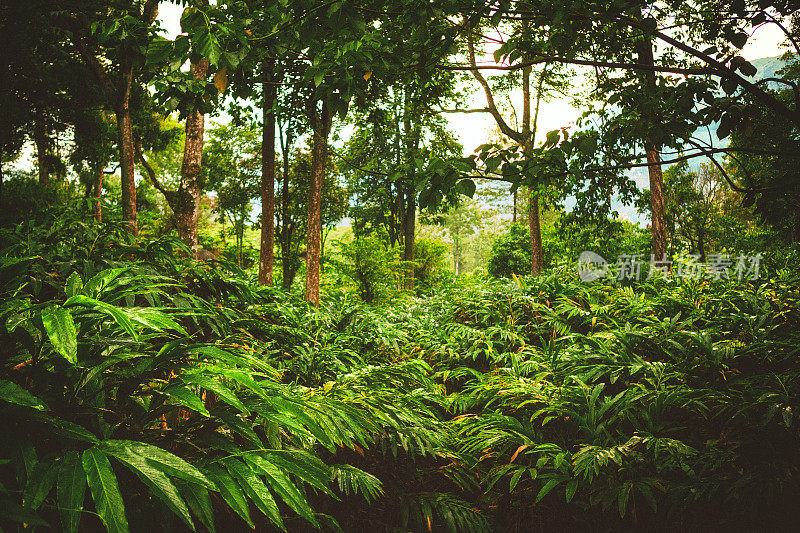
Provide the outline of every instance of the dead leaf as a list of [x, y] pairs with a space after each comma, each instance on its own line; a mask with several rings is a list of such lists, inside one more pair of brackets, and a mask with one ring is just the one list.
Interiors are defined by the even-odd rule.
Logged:
[[372, 72], [370, 71], [368, 72], [366, 72], [363, 77], [365, 81], [367, 81], [371, 78], [372, 74]]
[[214, 74], [213, 81], [214, 85], [220, 93], [224, 93], [228, 83], [227, 70], [223, 68], [219, 70]]
[[529, 445], [525, 444], [526, 445], [521, 445], [515, 452], [512, 456], [509, 462], [509, 463], [513, 463], [516, 458], [517, 458], [518, 454], [525, 450], [525, 449], [529, 448]]

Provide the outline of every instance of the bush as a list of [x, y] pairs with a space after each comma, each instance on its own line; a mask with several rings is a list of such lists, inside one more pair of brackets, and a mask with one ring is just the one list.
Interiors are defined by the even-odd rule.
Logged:
[[439, 239], [429, 238], [422, 237], [416, 240], [414, 244], [414, 270], [418, 291], [425, 292], [430, 290], [432, 286], [441, 282], [445, 273], [445, 259], [449, 249], [448, 245]]
[[522, 225], [512, 225], [507, 233], [497, 239], [492, 247], [488, 267], [489, 273], [495, 277], [509, 277], [513, 275], [522, 276], [529, 274], [531, 270], [531, 245], [528, 230]]
[[387, 297], [395, 291], [403, 272], [402, 261], [398, 258], [399, 250], [390, 248], [380, 239], [374, 236], [358, 236], [349, 242], [337, 241], [333, 243], [337, 254], [345, 260], [330, 259], [342, 276], [353, 282], [360, 297], [366, 302], [373, 302]]

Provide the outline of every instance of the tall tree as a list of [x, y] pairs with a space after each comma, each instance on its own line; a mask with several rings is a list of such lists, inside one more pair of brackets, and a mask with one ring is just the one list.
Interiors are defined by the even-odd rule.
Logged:
[[[137, 144], [137, 154], [153, 184], [163, 193], [175, 215], [176, 227], [180, 237], [196, 254], [198, 245], [197, 224], [202, 185], [202, 161], [205, 121], [205, 115], [209, 113], [227, 88], [229, 75], [233, 75], [249, 52], [247, 26], [249, 21], [236, 5], [223, 4], [212, 6], [206, 0], [199, 0], [183, 11], [180, 28], [186, 33], [173, 40], [155, 39], [147, 50], [147, 65], [163, 69], [159, 76], [155, 77], [158, 98], [167, 112], [178, 110], [185, 119], [185, 139], [180, 182], [176, 190], [169, 191], [159, 184], [143, 157], [141, 147]], [[181, 71], [181, 66], [188, 60], [191, 66], [188, 73]]]
[[[512, 128], [496, 105], [495, 91], [480, 71], [476, 59], [476, 50], [472, 28], [467, 25], [466, 36], [467, 49], [471, 75], [478, 81], [486, 97], [487, 112], [491, 114], [502, 134], [516, 143], [521, 150], [522, 158], [526, 161], [534, 159], [534, 148], [540, 105], [550, 91], [562, 87], [564, 80], [548, 62], [541, 65], [534, 81], [534, 89], [531, 91], [532, 66], [526, 66], [521, 69], [522, 113], [522, 119], [517, 128]], [[540, 222], [540, 212], [538, 184], [532, 183], [528, 209], [528, 225], [531, 244], [531, 274], [536, 275], [541, 273], [544, 263]], [[523, 23], [519, 31], [526, 39], [530, 39], [530, 24]]]
[[101, 88], [107, 101], [114, 111], [116, 118], [122, 193], [122, 218], [131, 233], [138, 233], [136, 205], [135, 162], [135, 147], [133, 135], [131, 100], [132, 89], [139, 69], [144, 62], [144, 52], [154, 32], [153, 24], [158, 14], [159, 0], [147, 0], [143, 3], [131, 1], [121, 3], [121, 7], [104, 5], [89, 5], [79, 13], [72, 15], [70, 27], [72, 41]]
[[275, 201], [276, 157], [275, 143], [276, 125], [277, 91], [275, 77], [275, 61], [270, 59], [265, 59], [262, 63], [262, 119], [261, 174], [260, 194], [262, 210], [261, 215], [261, 228], [259, 270], [259, 282], [263, 285], [273, 285], [274, 250], [275, 222]]
[[321, 303], [319, 290], [320, 276], [321, 233], [322, 229], [321, 218], [322, 184], [325, 179], [325, 166], [328, 155], [328, 138], [332, 125], [333, 117], [328, 103], [325, 99], [320, 102], [313, 98], [307, 103], [307, 112], [312, 131], [312, 161], [311, 178], [308, 189], [307, 235], [306, 262], [306, 300], [317, 306]]

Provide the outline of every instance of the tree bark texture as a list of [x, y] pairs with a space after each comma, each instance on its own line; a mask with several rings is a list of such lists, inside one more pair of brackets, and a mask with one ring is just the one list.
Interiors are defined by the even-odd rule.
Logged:
[[542, 272], [544, 262], [540, 224], [538, 196], [534, 191], [531, 191], [528, 217], [531, 246], [531, 274], [537, 276]]
[[[186, 119], [185, 145], [181, 169], [181, 182], [174, 202], [171, 206], [175, 215], [177, 229], [179, 236], [191, 249], [194, 256], [197, 254], [198, 240], [197, 226], [200, 197], [200, 185], [201, 181], [204, 126], [204, 115], [195, 109]], [[209, 64], [206, 59], [202, 59], [192, 64], [191, 71], [193, 78], [197, 80], [207, 78]]]
[[97, 164], [94, 170], [95, 176], [92, 192], [93, 206], [93, 212], [96, 222], [102, 222], [102, 208], [101, 204], [102, 198], [102, 187], [104, 178], [103, 165]]
[[320, 305], [320, 262], [321, 240], [321, 190], [325, 172], [325, 160], [328, 148], [328, 137], [332, 121], [327, 104], [323, 99], [321, 109], [317, 109], [318, 103], [317, 97], [312, 97], [308, 110], [313, 133], [312, 162], [312, 175], [308, 193], [308, 207], [306, 237], [307, 241], [306, 300], [316, 307]]
[[46, 187], [49, 186], [50, 176], [50, 158], [52, 150], [52, 141], [49, 135], [41, 113], [37, 113], [38, 117], [34, 125], [33, 135], [37, 153], [38, 178], [39, 184]]
[[272, 286], [273, 280], [275, 219], [275, 199], [274, 190], [276, 173], [275, 132], [275, 116], [273, 106], [276, 99], [276, 86], [273, 81], [273, 74], [274, 62], [270, 60], [262, 64], [263, 72], [262, 88], [263, 98], [262, 157], [261, 180], [260, 194], [261, 198], [261, 228], [259, 274], [259, 284]]
[[650, 194], [651, 219], [652, 253], [658, 261], [665, 256], [667, 251], [666, 240], [665, 203], [663, 184], [663, 179], [659, 152], [653, 144], [648, 141], [646, 152], [648, 163]]
[[135, 153], [130, 105], [130, 98], [133, 70], [132, 65], [124, 65], [123, 74], [116, 98], [115, 112], [117, 125], [118, 141], [120, 161], [122, 218], [130, 233], [134, 235], [138, 234], [136, 189], [134, 168], [135, 164]]
[[[658, 261], [665, 257], [667, 251], [666, 244], [666, 226], [663, 181], [660, 154], [660, 148], [649, 138], [645, 138], [644, 143], [648, 165], [649, 180], [650, 188], [652, 253]], [[652, 46], [648, 37], [643, 37], [635, 44], [639, 60], [643, 65], [652, 66], [654, 62]], [[656, 86], [655, 72], [650, 71], [643, 74], [644, 90], [651, 95], [655, 92]], [[651, 128], [658, 126], [658, 117], [648, 117]]]

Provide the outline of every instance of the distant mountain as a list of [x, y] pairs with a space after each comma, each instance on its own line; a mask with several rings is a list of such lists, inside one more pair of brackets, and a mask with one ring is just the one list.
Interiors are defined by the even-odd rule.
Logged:
[[[750, 81], [755, 82], [763, 79], [770, 78], [779, 77], [778, 73], [787, 63], [780, 58], [783, 56], [772, 56], [753, 60], [749, 62], [757, 68], [757, 72], [754, 76], [746, 78]], [[715, 124], [706, 129], [702, 129], [695, 132], [695, 136], [707, 142], [711, 141], [713, 145], [724, 147], [728, 145], [729, 139], [719, 140], [716, 133], [717, 127]], [[780, 88], [782, 84], [774, 82], [769, 82], [769, 89], [775, 89]], [[689, 161], [690, 166], [695, 167], [701, 162], [700, 158]]]
[[759, 70], [751, 79], [755, 81], [766, 78], [777, 77], [777, 72], [785, 66], [786, 62], [780, 59], [783, 56], [774, 56], [772, 57], [760, 58], [749, 62]]
[[[756, 59], [749, 62], [758, 69], [755, 76], [749, 78], [750, 81], [756, 81], [767, 78], [779, 77], [777, 73], [787, 64], [781, 59], [781, 55]], [[621, 215], [635, 222], [647, 225], [649, 217], [645, 214], [639, 214], [633, 206], [625, 206], [618, 202], [614, 202], [613, 206]], [[695, 136], [718, 147], [728, 146], [729, 139], [719, 140], [716, 134], [716, 124], [709, 128], [696, 131]], [[628, 176], [635, 181], [640, 188], [649, 189], [649, 175], [647, 169], [641, 167], [632, 169], [627, 172]], [[689, 159], [689, 165], [695, 170], [704, 159], [700, 158]], [[779, 84], [770, 81], [769, 86], [773, 89], [778, 88]]]

